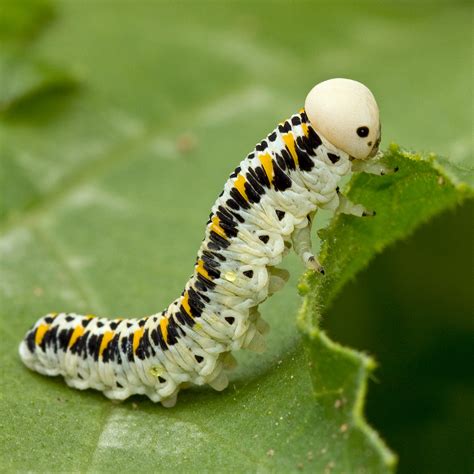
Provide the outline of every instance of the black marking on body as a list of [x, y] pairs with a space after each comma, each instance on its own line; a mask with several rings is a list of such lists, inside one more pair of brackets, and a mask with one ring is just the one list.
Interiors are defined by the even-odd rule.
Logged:
[[254, 190], [254, 189], [251, 184], [247, 181], [244, 184], [244, 188], [250, 203], [256, 203], [260, 202], [260, 194]]
[[[282, 157], [281, 155], [281, 157], [285, 164], [288, 169], [292, 171], [296, 169], [296, 164], [287, 148], [285, 146], [285, 148], [281, 150]], [[277, 153], [276, 157], [279, 164], [281, 162], [277, 159], [280, 158], [278, 154]], [[282, 169], [285, 169], [282, 167], [281, 165]]]
[[318, 134], [316, 133], [312, 127], [308, 127], [308, 141], [310, 146], [312, 150], [313, 151], [321, 145], [322, 145], [322, 141]]
[[239, 165], [230, 175], [229, 177], [233, 179], [234, 177], [235, 179], [240, 172], [241, 170], [241, 168]]
[[111, 361], [115, 361], [119, 364], [121, 364], [122, 360], [120, 355], [120, 351], [118, 349], [120, 335], [116, 333], [107, 346], [102, 355], [102, 359], [104, 363]]
[[278, 129], [280, 132], [281, 133], [287, 133], [291, 131], [291, 126], [289, 122], [287, 121], [283, 122], [285, 123], [279, 125], [278, 128]]
[[304, 143], [303, 137], [297, 137], [295, 141], [296, 152], [298, 157], [298, 162], [300, 170], [305, 171], [311, 171], [314, 166], [314, 162], [310, 155], [312, 153], [308, 151], [307, 147]]
[[240, 208], [239, 204], [233, 199], [229, 198], [226, 202], [227, 206], [235, 210], [239, 210]]
[[157, 327], [153, 329], [152, 330], [150, 334], [152, 340], [155, 345], [161, 345], [160, 342], [160, 340], [158, 332], [158, 328]]
[[249, 204], [246, 200], [235, 187], [230, 190], [230, 195], [237, 204], [238, 204], [239, 208], [247, 209], [251, 208]]
[[74, 329], [70, 329], [66, 330], [66, 329], [61, 330], [59, 333], [58, 338], [57, 336], [59, 348], [63, 350], [64, 351], [66, 351]]
[[137, 356], [140, 360], [144, 360], [150, 357], [152, 348], [149, 339], [149, 331], [150, 330], [146, 329], [143, 334], [141, 338], [138, 346], [136, 350], [136, 354]]
[[111, 360], [111, 358], [110, 349], [112, 344], [113, 338], [108, 342], [108, 343], [104, 349], [101, 356], [102, 362], [107, 363]]
[[201, 291], [207, 292], [206, 291], [214, 289], [215, 285], [215, 283], [210, 281], [202, 275], [201, 274], [197, 274], [197, 276], [196, 287]]
[[225, 249], [230, 245], [230, 242], [215, 232], [215, 231], [211, 230], [209, 234], [209, 237], [211, 241], [212, 242], [217, 246], [216, 250]]
[[89, 337], [91, 333], [87, 331], [79, 337], [77, 339], [74, 343], [69, 350], [72, 352], [70, 353], [76, 354], [80, 357], [81, 355], [85, 359], [87, 355], [87, 342]]
[[162, 350], [166, 350], [168, 349], [167, 342], [164, 338], [162, 333], [161, 326], [160, 324], [157, 329], [157, 334], [158, 342]]
[[196, 323], [194, 321], [191, 317], [182, 306], [181, 306], [179, 311], [175, 314], [176, 318], [181, 325], [185, 325], [192, 326]]
[[[192, 316], [196, 317], [200, 317], [205, 306], [201, 299], [201, 295], [197, 292], [193, 289], [195, 288], [190, 287], [188, 290], [188, 302], [191, 310]], [[206, 299], [208, 300], [207, 296]]]
[[284, 191], [289, 188], [290, 188], [292, 183], [290, 178], [289, 178], [287, 174], [285, 174], [277, 164], [273, 161], [273, 167], [274, 173], [273, 182], [274, 186], [277, 191]]
[[133, 362], [134, 359], [133, 346], [134, 333], [133, 332], [129, 334], [127, 338], [126, 355], [129, 362]]
[[219, 222], [220, 226], [224, 231], [227, 237], [232, 238], [237, 236], [238, 234], [237, 228], [237, 224], [234, 220], [233, 215], [221, 206], [219, 206], [219, 210], [216, 212], [216, 216], [219, 218]]
[[172, 345], [176, 344], [177, 340], [181, 337], [178, 331], [179, 326], [174, 319], [175, 318], [171, 315], [168, 319], [168, 328], [167, 341], [168, 345]]
[[[279, 154], [275, 154], [275, 159], [278, 164], [278, 165], [283, 171], [286, 170], [287, 166], [287, 165], [284, 158]], [[289, 153], [285, 150], [282, 150], [282, 154], [284, 151], [289, 157]], [[294, 168], [294, 163], [293, 166]]]
[[245, 221], [245, 220], [238, 212], [230, 210], [229, 212], [241, 223], [244, 223]]
[[211, 302], [210, 301], [210, 298], [204, 294], [198, 291], [196, 291], [196, 292], [202, 300], [206, 302], [207, 303]]
[[124, 336], [121, 340], [120, 346], [121, 348], [121, 352], [125, 355], [127, 354], [128, 350], [128, 336]]
[[301, 124], [301, 120], [300, 116], [296, 115], [291, 118], [291, 122], [293, 126], [296, 126]]
[[269, 179], [262, 166], [258, 166], [253, 169], [254, 173], [255, 171], [255, 176], [258, 182], [267, 188], [270, 188], [271, 185]]
[[[47, 347], [50, 343], [51, 333], [51, 328], [52, 330], [51, 326], [44, 334], [42, 340], [40, 344], [40, 348], [41, 348], [43, 352], [45, 352]], [[56, 327], [55, 335], [56, 334], [58, 326], [54, 326]]]
[[284, 211], [277, 209], [275, 209], [275, 212], [280, 222], [283, 218], [284, 218], [286, 213]]
[[29, 332], [26, 338], [26, 343], [28, 348], [31, 353], [34, 353], [36, 349], [35, 338], [36, 333], [36, 329]]
[[261, 184], [259, 183], [254, 171], [253, 170], [249, 169], [246, 175], [247, 184], [252, 187], [254, 192], [258, 194], [259, 196], [264, 194], [265, 190]]
[[97, 345], [98, 336], [96, 334], [90, 333], [90, 337], [88, 339], [87, 346], [87, 350], [89, 354], [89, 355], [94, 356], [95, 353], [98, 348]]

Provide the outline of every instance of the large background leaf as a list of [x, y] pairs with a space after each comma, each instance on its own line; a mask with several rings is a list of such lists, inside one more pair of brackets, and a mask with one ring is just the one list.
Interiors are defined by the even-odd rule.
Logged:
[[[191, 270], [208, 211], [230, 170], [276, 122], [299, 108], [309, 87], [319, 80], [340, 75], [352, 77], [370, 84], [381, 105], [385, 138], [447, 155], [459, 167], [470, 161], [472, 120], [466, 98], [470, 85], [469, 5], [422, 4], [411, 7], [369, 2], [350, 5], [274, 4], [173, 4], [148, 2], [90, 3], [70, 2], [59, 3], [55, 21], [28, 46], [30, 53], [81, 72], [82, 88], [33, 98], [9, 113], [0, 126], [2, 149], [2, 250], [2, 422], [3, 467], [13, 470], [97, 470], [114, 467], [186, 470], [194, 467], [249, 470], [313, 468], [342, 472], [362, 468], [377, 472], [394, 460], [375, 438], [361, 436], [347, 424], [366, 373], [350, 380], [358, 361], [343, 377], [355, 391], [348, 400], [328, 403], [313, 397], [309, 353], [302, 351], [294, 317], [299, 301], [294, 287], [301, 267], [293, 256], [287, 261], [294, 277], [286, 289], [264, 305], [263, 311], [272, 326], [268, 351], [262, 356], [239, 354], [240, 365], [227, 392], [217, 395], [206, 390], [183, 393], [176, 410], [167, 411], [141, 398], [115, 406], [94, 392], [79, 393], [66, 388], [61, 381], [40, 377], [25, 370], [16, 356], [17, 345], [27, 327], [40, 315], [54, 309], [136, 317], [162, 309], [181, 289]], [[401, 455], [401, 468], [421, 470], [441, 455], [410, 448], [403, 438], [403, 421], [426, 434], [427, 443], [444, 446], [451, 468], [468, 466], [462, 443], [442, 444], [438, 429], [426, 430], [426, 416], [419, 422], [424, 405], [396, 407], [386, 390], [368, 412]], [[371, 315], [383, 329], [384, 314], [369, 286], [365, 290], [370, 296], [352, 319], [335, 306], [326, 324], [349, 325], [350, 331], [334, 327], [334, 337], [380, 355], [382, 386], [390, 386], [382, 356], [391, 335], [386, 329], [371, 338]], [[402, 294], [413, 294], [409, 311], [396, 299], [400, 311], [420, 320], [417, 325], [429, 334], [430, 311], [417, 303], [416, 293], [404, 287]], [[439, 401], [452, 427], [465, 417], [457, 407], [473, 400], [465, 389], [457, 404]], [[453, 276], [439, 273], [447, 288], [445, 299], [454, 302], [459, 294], [448, 282]], [[434, 255], [429, 237], [412, 246]], [[463, 312], [455, 324], [463, 335], [467, 320]], [[377, 275], [392, 274], [394, 265], [384, 264]], [[466, 385], [462, 370], [452, 386]], [[440, 426], [436, 405], [429, 420]], [[386, 407], [390, 407], [389, 431], [385, 431]], [[415, 268], [428, 264], [411, 256]], [[349, 288], [349, 295], [361, 295], [360, 289]], [[462, 228], [455, 242], [465, 241]], [[460, 304], [466, 309], [468, 292]], [[429, 391], [422, 401], [431, 400]], [[441, 254], [452, 255], [445, 247]]]

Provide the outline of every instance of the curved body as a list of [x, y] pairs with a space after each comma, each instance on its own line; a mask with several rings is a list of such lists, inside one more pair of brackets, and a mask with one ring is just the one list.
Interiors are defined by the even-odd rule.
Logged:
[[338, 182], [351, 171], [351, 160], [348, 154], [336, 148], [315, 132], [303, 109], [279, 126], [257, 145], [230, 176], [212, 208], [204, 239], [199, 250], [193, 273], [180, 296], [161, 313], [140, 319], [116, 320], [71, 314], [50, 314], [38, 320], [20, 345], [20, 354], [24, 363], [31, 369], [50, 376], [62, 375], [70, 386], [80, 389], [94, 388], [103, 391], [108, 398], [123, 399], [133, 394], [144, 394], [166, 406], [174, 405], [179, 388], [188, 384], [209, 384], [218, 391], [227, 386], [225, 370], [234, 364], [230, 351], [243, 348], [261, 351], [264, 347], [263, 335], [267, 329], [258, 312], [258, 305], [281, 286], [287, 278], [287, 272], [276, 267], [291, 244], [309, 268], [322, 271], [311, 251], [310, 234], [311, 217], [318, 208], [336, 209], [339, 205]]

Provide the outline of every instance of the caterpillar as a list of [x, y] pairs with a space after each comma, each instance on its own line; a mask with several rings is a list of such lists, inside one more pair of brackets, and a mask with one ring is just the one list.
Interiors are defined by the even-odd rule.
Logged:
[[340, 78], [321, 82], [309, 92], [303, 109], [278, 125], [240, 164], [231, 174], [212, 208], [192, 274], [180, 296], [162, 312], [140, 319], [110, 319], [66, 313], [50, 313], [38, 320], [28, 332], [19, 347], [20, 358], [28, 368], [49, 376], [62, 375], [68, 385], [81, 390], [91, 388], [102, 391], [109, 398], [122, 400], [134, 394], [143, 394], [167, 407], [175, 406], [179, 389], [191, 385], [208, 384], [217, 391], [223, 390], [228, 384], [227, 371], [236, 365], [231, 351], [245, 348], [260, 352], [265, 348], [264, 336], [269, 327], [258, 311], [259, 304], [282, 287], [288, 279], [288, 272], [277, 266], [292, 246], [306, 268], [324, 274], [324, 270], [313, 253], [311, 243], [311, 224], [317, 209], [327, 209], [359, 216], [374, 215], [361, 206], [351, 203], [339, 190], [340, 180], [352, 172], [383, 174], [388, 171], [375, 159], [381, 137], [378, 106], [370, 90], [359, 82]]

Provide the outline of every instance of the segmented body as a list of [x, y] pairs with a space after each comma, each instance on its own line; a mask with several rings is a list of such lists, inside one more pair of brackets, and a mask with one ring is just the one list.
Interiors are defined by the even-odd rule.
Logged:
[[295, 231], [308, 225], [308, 217], [319, 208], [333, 208], [338, 204], [337, 185], [341, 178], [350, 172], [351, 166], [348, 155], [332, 146], [316, 133], [302, 110], [279, 126], [255, 147], [230, 176], [212, 209], [203, 241], [199, 250], [193, 274], [185, 286], [183, 293], [161, 313], [140, 319], [116, 320], [71, 314], [50, 314], [40, 319], [27, 334], [20, 347], [21, 358], [28, 367], [46, 375], [62, 375], [68, 384], [79, 389], [94, 388], [102, 391], [110, 398], [123, 399], [133, 394], [146, 394], [151, 400], [173, 405], [180, 387], [188, 383], [201, 385], [207, 383], [219, 390], [228, 385], [224, 370], [232, 364], [231, 351], [242, 348], [261, 349], [266, 325], [260, 318], [257, 308], [272, 292], [272, 280]]

